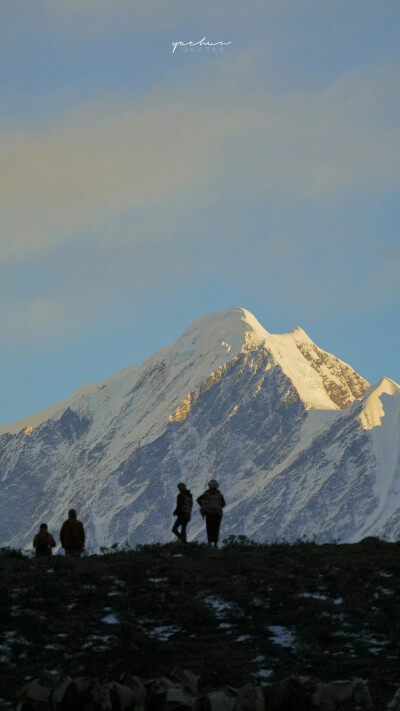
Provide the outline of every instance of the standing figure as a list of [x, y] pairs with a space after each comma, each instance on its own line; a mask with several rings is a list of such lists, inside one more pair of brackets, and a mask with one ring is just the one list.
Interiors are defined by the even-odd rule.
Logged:
[[225, 501], [223, 496], [219, 490], [219, 485], [217, 481], [213, 479], [208, 483], [209, 489], [202, 494], [197, 500], [197, 502], [200, 506], [201, 515], [206, 518], [206, 527], [208, 543], [218, 548], [218, 542], [220, 525], [225, 505]]
[[52, 548], [56, 547], [56, 542], [52, 534], [49, 533], [47, 524], [43, 523], [40, 526], [39, 531], [34, 537], [33, 542], [33, 546], [35, 549], [35, 557], [41, 557], [48, 556], [52, 555]]
[[177, 499], [176, 507], [173, 513], [177, 518], [171, 531], [184, 543], [187, 543], [186, 532], [187, 523], [191, 520], [191, 514], [193, 503], [193, 498], [191, 492], [187, 489], [186, 484], [181, 482], [178, 486], [179, 493]]
[[67, 555], [80, 556], [83, 550], [85, 541], [85, 531], [82, 522], [77, 519], [77, 514], [75, 509], [70, 509], [68, 513], [68, 519], [62, 525], [60, 532], [60, 538], [61, 546], [64, 548]]

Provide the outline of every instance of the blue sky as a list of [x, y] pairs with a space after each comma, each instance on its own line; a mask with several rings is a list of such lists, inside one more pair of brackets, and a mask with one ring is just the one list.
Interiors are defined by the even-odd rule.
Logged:
[[[205, 0], [201, 3], [183, 0], [0, 0], [0, 319], [1, 424], [22, 418], [68, 396], [86, 382], [106, 379], [121, 368], [135, 364], [173, 340], [199, 315], [237, 306], [251, 310], [268, 331], [279, 334], [300, 325], [319, 346], [345, 360], [373, 384], [384, 375], [400, 382], [399, 286], [400, 282], [399, 202], [399, 2], [370, 0]], [[230, 42], [221, 52], [172, 50], [172, 42], [202, 40]]]

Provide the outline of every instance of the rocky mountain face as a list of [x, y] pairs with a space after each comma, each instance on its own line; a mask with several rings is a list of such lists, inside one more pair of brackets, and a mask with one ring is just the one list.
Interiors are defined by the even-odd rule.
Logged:
[[[227, 502], [221, 529], [222, 537], [242, 534], [259, 541], [308, 539], [348, 542], [372, 535], [394, 541], [400, 534], [400, 467], [399, 440], [400, 387], [386, 378], [373, 388], [349, 366], [317, 347], [301, 329], [280, 336], [267, 333], [249, 312], [239, 308], [197, 319], [175, 343], [158, 351], [141, 365], [128, 368], [101, 384], [89, 384], [66, 400], [24, 421], [0, 429], [0, 545], [29, 546], [40, 522], [46, 521], [58, 540], [58, 529], [72, 505], [86, 526], [89, 548], [170, 540], [178, 481], [185, 481], [196, 498], [205, 489], [210, 478], [217, 478]], [[188, 539], [204, 539], [204, 524], [195, 504]]]

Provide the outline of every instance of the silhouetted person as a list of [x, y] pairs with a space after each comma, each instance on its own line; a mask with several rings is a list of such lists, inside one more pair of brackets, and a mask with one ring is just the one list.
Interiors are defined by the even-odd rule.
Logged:
[[171, 531], [184, 543], [187, 543], [186, 532], [187, 525], [191, 518], [191, 514], [193, 503], [193, 498], [191, 492], [187, 489], [186, 484], [182, 483], [178, 484], [179, 493], [177, 499], [176, 507], [173, 513], [177, 518]]
[[60, 538], [61, 546], [64, 548], [67, 555], [80, 556], [84, 548], [85, 538], [85, 531], [82, 522], [77, 519], [77, 514], [75, 509], [70, 509], [68, 513], [68, 519], [63, 524], [60, 531]]
[[39, 531], [34, 537], [33, 542], [33, 546], [35, 549], [35, 556], [39, 557], [52, 556], [52, 548], [56, 547], [56, 542], [52, 534], [49, 533], [47, 524], [43, 523], [40, 526]]
[[200, 506], [201, 515], [206, 518], [206, 529], [208, 542], [216, 548], [218, 543], [220, 525], [225, 505], [225, 501], [223, 496], [219, 490], [219, 483], [215, 480], [211, 480], [208, 485], [210, 488], [197, 498], [197, 502]]

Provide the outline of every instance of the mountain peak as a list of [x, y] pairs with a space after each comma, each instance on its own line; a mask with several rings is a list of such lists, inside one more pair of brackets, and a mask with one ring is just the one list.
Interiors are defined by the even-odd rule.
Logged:
[[188, 374], [187, 383], [188, 391], [194, 390], [211, 375], [242, 354], [247, 358], [254, 351], [260, 349], [269, 354], [270, 363], [281, 367], [284, 374], [290, 379], [306, 409], [344, 409], [356, 398], [361, 398], [368, 384], [349, 367], [330, 354], [318, 348], [300, 326], [296, 326], [292, 331], [281, 334], [270, 334], [251, 312], [241, 307], [230, 309], [201, 316], [191, 323], [178, 340], [149, 357], [141, 366], [132, 366], [113, 376], [103, 383], [90, 383], [74, 393], [67, 400], [55, 404], [36, 414], [7, 426], [0, 426], [0, 435], [7, 433], [15, 434], [30, 427], [36, 428], [44, 421], [62, 414], [68, 406], [79, 407], [83, 398], [88, 399], [93, 394], [93, 408], [97, 402], [96, 395], [104, 386], [108, 387], [118, 383], [134, 382], [143, 365], [149, 370], [166, 361], [171, 373], [177, 375], [185, 369]]
[[244, 308], [238, 307], [203, 316], [194, 321], [171, 348], [172, 359], [175, 365], [190, 362], [203, 363], [205, 378], [212, 371], [216, 370], [240, 354], [248, 354], [261, 348], [271, 356], [271, 363], [280, 366], [283, 372], [293, 385], [306, 408], [333, 410], [347, 408], [356, 398], [361, 398], [368, 386], [367, 382], [362, 378], [349, 366], [317, 346], [299, 325], [289, 332], [281, 334], [272, 334], [265, 330], [253, 314]]
[[234, 338], [236, 336], [242, 339], [244, 334], [251, 331], [257, 334], [262, 338], [269, 334], [251, 312], [241, 307], [235, 307], [230, 309], [203, 315], [196, 319], [185, 331], [182, 337], [193, 334], [200, 331], [206, 331], [212, 334], [216, 328], [221, 333], [225, 332]]
[[360, 415], [361, 422], [364, 429], [372, 429], [381, 425], [386, 413], [383, 400], [383, 396], [396, 396], [398, 404], [400, 400], [400, 386], [394, 381], [384, 376], [378, 384], [371, 387], [366, 391], [363, 400], [363, 409]]
[[266, 330], [251, 312], [241, 307], [234, 308], [198, 317], [185, 331], [177, 343], [183, 342], [187, 345], [190, 341], [192, 346], [203, 344], [206, 339], [210, 343], [216, 340], [230, 346], [229, 351], [239, 353], [244, 349], [264, 343], [268, 346], [292, 342], [313, 345], [313, 341], [301, 327], [297, 326], [290, 332], [275, 335]]
[[296, 326], [290, 333], [293, 337], [297, 344], [298, 343], [304, 343], [313, 344], [312, 340], [308, 335], [300, 326]]
[[228, 353], [233, 356], [243, 351], [247, 346], [261, 344], [269, 335], [254, 316], [248, 311], [240, 307], [204, 315], [198, 318], [187, 328], [179, 339], [171, 346], [176, 363], [182, 362], [182, 360], [203, 358], [208, 354], [219, 352], [219, 356], [224, 358]]

